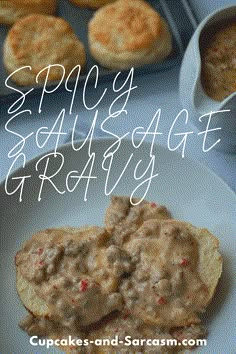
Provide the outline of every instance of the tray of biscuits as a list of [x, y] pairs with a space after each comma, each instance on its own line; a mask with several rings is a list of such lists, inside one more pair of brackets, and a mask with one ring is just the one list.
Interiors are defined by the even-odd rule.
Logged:
[[44, 85], [58, 86], [58, 82], [67, 81], [84, 80], [96, 71], [103, 80], [111, 80], [116, 73], [124, 74], [134, 66], [137, 75], [141, 75], [156, 71], [162, 71], [180, 63], [182, 57], [187, 44], [197, 25], [194, 14], [187, 0], [181, 0], [177, 2], [173, 0], [75, 0], [21, 0], [13, 0], [0, 2], [0, 68], [1, 72], [0, 83], [0, 97], [2, 101], [19, 92], [29, 91], [29, 87], [34, 87], [34, 93]]

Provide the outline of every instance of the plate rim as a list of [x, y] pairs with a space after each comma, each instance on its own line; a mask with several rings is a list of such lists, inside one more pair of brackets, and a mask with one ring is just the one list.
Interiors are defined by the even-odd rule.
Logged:
[[[225, 180], [214, 171], [207, 166], [202, 162], [196, 159], [189, 155], [182, 157], [180, 152], [176, 151], [170, 151], [167, 147], [162, 145], [155, 141], [153, 145], [155, 148], [159, 148], [177, 156], [186, 160], [189, 160], [192, 164], [196, 164], [201, 168], [206, 171], [219, 181], [219, 182], [223, 184], [226, 189], [236, 198], [236, 192], [229, 186]], [[56, 149], [50, 149], [38, 154], [25, 162], [25, 167], [21, 167], [17, 168], [11, 172], [8, 176], [9, 179], [13, 177], [18, 174], [22, 170], [28, 168], [29, 165], [41, 158], [47, 154], [53, 153]], [[131, 138], [114, 139], [114, 138], [103, 136], [105, 137], [94, 137], [91, 142], [91, 144], [95, 143], [96, 144], [103, 143], [107, 141], [114, 142], [119, 140], [128, 143], [132, 142]], [[66, 143], [59, 145], [55, 153], [61, 152], [61, 150], [68, 149], [72, 146], [71, 142], [66, 142]], [[0, 195], [2, 189], [5, 190], [5, 184], [7, 176], [0, 182]], [[76, 145], [80, 143], [84, 142], [85, 139], [81, 138], [76, 140], [75, 143]], [[151, 141], [143, 141], [142, 144], [146, 145], [151, 145]], [[133, 139], [137, 143], [141, 141], [137, 139]], [[89, 138], [85, 144], [89, 144], [90, 140]]]

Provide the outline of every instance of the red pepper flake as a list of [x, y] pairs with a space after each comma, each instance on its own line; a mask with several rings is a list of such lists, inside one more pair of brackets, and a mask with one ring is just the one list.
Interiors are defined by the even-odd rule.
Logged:
[[39, 255], [41, 255], [43, 252], [43, 248], [38, 248], [37, 253]]
[[181, 266], [185, 266], [184, 267], [189, 265], [189, 260], [185, 258], [183, 258], [180, 263]]
[[156, 208], [157, 206], [158, 205], [154, 202], [151, 202], [150, 205], [152, 208]]
[[36, 262], [33, 264], [38, 267], [39, 266], [41, 266], [41, 268], [44, 264], [45, 263], [41, 260], [42, 261]]
[[72, 298], [72, 300], [71, 298], [72, 303], [76, 303], [76, 300]]
[[55, 289], [57, 289], [59, 288], [55, 285], [53, 285], [54, 290]]
[[167, 302], [165, 298], [163, 297], [159, 297], [158, 301], [157, 299], [157, 304], [162, 305], [166, 304]]
[[83, 279], [82, 281], [81, 279], [80, 290], [81, 292], [85, 292], [87, 290], [88, 286], [88, 280], [87, 279]]

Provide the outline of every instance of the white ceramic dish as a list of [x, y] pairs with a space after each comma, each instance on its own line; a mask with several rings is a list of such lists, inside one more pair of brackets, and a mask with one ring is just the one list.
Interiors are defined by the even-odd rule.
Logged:
[[236, 17], [236, 6], [229, 6], [218, 10], [206, 17], [199, 25], [193, 35], [185, 52], [181, 67], [179, 87], [181, 100], [184, 108], [188, 109], [192, 123], [202, 131], [206, 124], [206, 117], [200, 122], [199, 117], [212, 111], [215, 112], [225, 110], [230, 110], [230, 112], [216, 113], [213, 117], [210, 126], [213, 129], [221, 127], [221, 129], [210, 133], [213, 142], [220, 138], [221, 142], [216, 145], [219, 150], [231, 152], [236, 152], [236, 92], [232, 94], [221, 102], [215, 101], [205, 94], [201, 82], [201, 69], [200, 40], [204, 36], [206, 42], [208, 39], [208, 29], [214, 26], [224, 23]]
[[[1, 275], [0, 304], [1, 308], [0, 327], [0, 353], [12, 353], [16, 354], [35, 353], [49, 353], [44, 347], [32, 347], [29, 343], [29, 338], [18, 326], [18, 322], [26, 313], [18, 298], [15, 287], [15, 277], [14, 256], [24, 240], [28, 239], [30, 235], [38, 230], [54, 226], [66, 225], [103, 224], [104, 212], [110, 198], [104, 194], [105, 172], [102, 168], [103, 155], [112, 143], [112, 139], [94, 140], [90, 149], [96, 154], [93, 174], [98, 177], [92, 181], [88, 189], [87, 202], [84, 202], [85, 180], [72, 193], [58, 194], [50, 184], [44, 186], [41, 202], [37, 201], [40, 183], [39, 176], [45, 167], [38, 165], [39, 172], [34, 168], [38, 158], [33, 160], [27, 164], [24, 170], [20, 169], [12, 177], [33, 174], [24, 187], [22, 203], [18, 203], [18, 195], [6, 196], [3, 183], [0, 187], [1, 207]], [[220, 248], [224, 258], [224, 271], [215, 297], [207, 312], [204, 320], [209, 330], [208, 346], [197, 350], [196, 353], [233, 353], [235, 349], [233, 332], [235, 325], [235, 272], [236, 268], [235, 251], [236, 220], [235, 216], [236, 206], [236, 196], [225, 183], [210, 171], [201, 165], [159, 146], [154, 145], [153, 153], [156, 160], [155, 171], [160, 174], [153, 179], [146, 198], [164, 204], [171, 210], [173, 217], [188, 221], [199, 227], [205, 226], [219, 238], [221, 244]], [[115, 161], [114, 169], [112, 169], [109, 181], [109, 188], [113, 185], [129, 157], [134, 153], [133, 158], [122, 178], [113, 192], [124, 195], [131, 194], [137, 183], [133, 177], [134, 168], [139, 160], [144, 160], [139, 167], [143, 170], [149, 160], [150, 144], [143, 143], [139, 148], [135, 149], [130, 141], [123, 141]], [[64, 167], [54, 180], [58, 188], [62, 188], [65, 184], [66, 175], [69, 171], [83, 168], [88, 158], [87, 152], [88, 144], [80, 151], [73, 151], [70, 145], [66, 145], [59, 149], [65, 159]], [[56, 163], [49, 168], [49, 174], [56, 170]], [[142, 196], [142, 191], [138, 190], [137, 196]], [[55, 348], [50, 353], [59, 353]]]

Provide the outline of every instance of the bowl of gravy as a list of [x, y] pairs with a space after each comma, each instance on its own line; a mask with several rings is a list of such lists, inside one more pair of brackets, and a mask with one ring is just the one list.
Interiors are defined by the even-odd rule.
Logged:
[[184, 108], [188, 110], [190, 121], [202, 132], [207, 129], [208, 131], [208, 145], [222, 151], [229, 152], [236, 152], [236, 6], [229, 6], [220, 9], [211, 14], [202, 21], [199, 25], [190, 41], [185, 53], [181, 66], [179, 83], [180, 87], [180, 97]]

